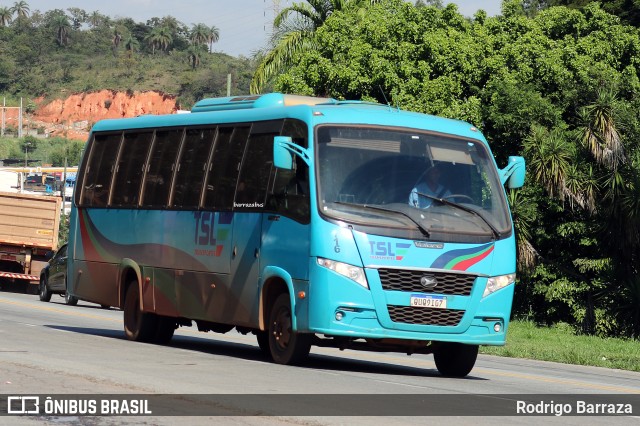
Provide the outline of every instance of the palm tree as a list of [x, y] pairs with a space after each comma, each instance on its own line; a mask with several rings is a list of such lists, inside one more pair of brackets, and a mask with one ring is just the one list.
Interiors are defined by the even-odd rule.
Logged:
[[71, 26], [68, 19], [66, 15], [57, 15], [52, 19], [52, 24], [56, 31], [56, 37], [57, 41], [60, 46], [67, 46], [69, 34], [71, 30]]
[[124, 40], [123, 44], [125, 49], [128, 53], [128, 57], [130, 58], [132, 57], [134, 52], [139, 48], [139, 41], [131, 34], [129, 34]]
[[191, 42], [195, 45], [201, 45], [207, 43], [209, 35], [210, 29], [206, 25], [202, 24], [197, 24], [192, 27], [189, 37]]
[[10, 24], [12, 19], [13, 13], [11, 9], [7, 7], [0, 7], [0, 26], [4, 27], [9, 25]]
[[93, 11], [89, 16], [88, 14], [87, 20], [88, 24], [94, 29], [98, 28], [101, 24], [107, 20], [105, 16], [103, 15], [98, 11]]
[[113, 30], [112, 44], [114, 51], [118, 48], [122, 40], [122, 34], [119, 28], [116, 25]]
[[582, 108], [579, 115], [583, 125], [583, 132], [582, 139], [583, 143], [591, 152], [597, 162], [598, 163], [610, 169], [614, 170], [625, 161], [625, 155], [621, 137], [616, 125], [616, 106], [617, 100], [615, 92], [612, 88], [604, 89], [604, 88], [597, 91], [595, 102]]
[[251, 82], [250, 89], [251, 93], [259, 93], [270, 80], [290, 65], [293, 57], [297, 52], [314, 48], [313, 36], [318, 28], [322, 26], [333, 12], [347, 10], [358, 11], [372, 4], [378, 3], [383, 0], [307, 0], [307, 3], [295, 3], [291, 6], [284, 9], [277, 15], [274, 21], [274, 33], [271, 40], [272, 48], [262, 59], [258, 66]]
[[164, 16], [160, 21], [160, 26], [168, 28], [170, 31], [172, 36], [174, 36], [178, 31], [183, 24], [174, 17], [172, 16]]
[[208, 45], [209, 52], [213, 51], [212, 50], [212, 44], [218, 41], [219, 37], [219, 32], [218, 28], [214, 26], [210, 27], [203, 24], [198, 24], [193, 26], [189, 36], [191, 42], [195, 45]]
[[571, 165], [575, 156], [573, 146], [559, 129], [549, 130], [539, 125], [533, 125], [530, 134], [524, 141], [524, 155], [528, 161], [528, 174], [547, 191], [550, 196], [562, 200], [568, 197], [575, 200], [579, 199], [579, 195], [570, 191], [567, 180]]
[[219, 29], [215, 26], [211, 26], [209, 29], [207, 37], [207, 42], [209, 46], [209, 52], [211, 53], [213, 49], [213, 43], [217, 42], [219, 39]]
[[11, 10], [19, 19], [23, 19], [28, 17], [30, 12], [30, 9], [28, 5], [25, 1], [21, 0], [14, 3], [14, 5], [11, 9]]
[[195, 69], [200, 65], [201, 61], [201, 54], [203, 53], [203, 49], [202, 45], [191, 44], [187, 50], [187, 52], [192, 69]]
[[514, 225], [516, 237], [518, 266], [519, 273], [530, 271], [535, 264], [539, 256], [532, 243], [531, 244], [532, 236], [531, 230], [535, 223], [536, 215], [536, 206], [531, 197], [523, 196], [523, 190], [509, 190], [508, 195], [509, 204], [511, 209]]
[[160, 49], [166, 51], [173, 41], [173, 37], [171, 33], [171, 28], [163, 26], [159, 26], [152, 29], [152, 30], [145, 40], [152, 46], [152, 54], [155, 54], [155, 49]]

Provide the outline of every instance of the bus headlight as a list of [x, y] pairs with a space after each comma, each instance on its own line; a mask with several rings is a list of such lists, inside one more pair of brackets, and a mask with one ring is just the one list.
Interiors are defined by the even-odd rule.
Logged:
[[490, 277], [487, 282], [484, 292], [483, 297], [485, 297], [511, 284], [515, 283], [516, 275], [514, 272], [513, 274], [501, 275], [503, 276]]
[[324, 267], [333, 271], [341, 275], [354, 281], [363, 287], [368, 289], [368, 285], [365, 274], [363, 268], [358, 267], [348, 264], [327, 259], [323, 258], [318, 258], [317, 261], [320, 266]]

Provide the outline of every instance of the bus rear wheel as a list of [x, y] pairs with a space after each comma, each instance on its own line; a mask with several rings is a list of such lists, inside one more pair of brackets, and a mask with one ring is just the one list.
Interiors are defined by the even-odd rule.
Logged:
[[273, 361], [279, 364], [283, 364], [292, 365], [299, 364], [305, 360], [309, 353], [311, 345], [311, 335], [298, 333], [293, 330], [292, 316], [292, 312], [289, 295], [286, 292], [277, 298], [271, 310], [269, 325], [269, 338], [268, 342], [271, 355]]
[[478, 353], [479, 345], [469, 345], [457, 343], [444, 343], [433, 352], [435, 364], [438, 370], [442, 375], [449, 377], [464, 377], [468, 375], [474, 367]]
[[140, 295], [137, 282], [133, 281], [129, 285], [126, 292], [124, 306], [124, 326], [125, 336], [130, 340], [144, 342], [151, 342], [155, 340], [156, 332], [158, 327], [157, 320], [157, 316], [151, 313], [145, 313], [140, 310]]

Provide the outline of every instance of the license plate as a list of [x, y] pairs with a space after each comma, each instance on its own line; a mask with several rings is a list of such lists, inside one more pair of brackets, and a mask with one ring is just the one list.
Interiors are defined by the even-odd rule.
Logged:
[[412, 294], [410, 298], [410, 305], [416, 307], [434, 308], [438, 308], [443, 309], [447, 307], [447, 300], [445, 296], [431, 296], [416, 294]]

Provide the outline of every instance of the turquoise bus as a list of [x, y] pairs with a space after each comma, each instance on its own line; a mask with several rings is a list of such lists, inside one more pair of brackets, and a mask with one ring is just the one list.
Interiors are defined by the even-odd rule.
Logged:
[[[200, 331], [254, 333], [260, 348], [278, 364], [297, 364], [306, 358], [312, 346], [434, 355], [437, 369], [446, 376], [466, 376], [475, 364], [479, 345], [504, 345], [515, 284], [516, 254], [513, 226], [504, 189], [521, 187], [526, 171], [522, 157], [510, 157], [506, 168], [498, 170], [484, 136], [469, 123], [405, 111], [382, 104], [272, 93], [201, 100], [189, 113], [99, 121], [92, 129], [78, 173], [70, 221], [67, 292], [80, 299], [123, 309], [124, 331], [129, 340], [167, 344], [178, 326], [196, 325]], [[430, 194], [422, 182], [436, 166], [445, 192]]]

